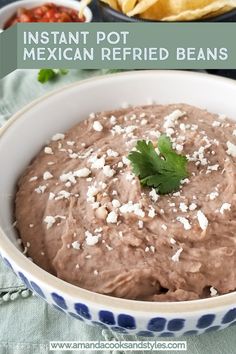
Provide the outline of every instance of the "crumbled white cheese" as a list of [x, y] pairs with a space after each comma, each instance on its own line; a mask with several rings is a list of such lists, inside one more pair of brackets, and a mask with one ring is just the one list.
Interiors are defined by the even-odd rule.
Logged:
[[165, 131], [167, 136], [171, 138], [172, 136], [175, 132], [176, 131], [172, 128], [166, 128], [166, 130]]
[[154, 253], [155, 253], [155, 247], [151, 245], [150, 247], [149, 247], [151, 252]]
[[107, 156], [110, 157], [115, 157], [119, 156], [119, 153], [111, 149], [108, 149], [107, 152]]
[[112, 125], [116, 124], [117, 119], [116, 118], [116, 117], [112, 115], [110, 118], [110, 122]]
[[36, 181], [38, 178], [37, 176], [34, 176], [30, 178], [29, 181], [30, 182]]
[[117, 167], [119, 168], [123, 168], [123, 164], [120, 160], [120, 162], [118, 162]]
[[86, 239], [86, 241], [85, 239], [87, 245], [90, 246], [92, 246], [98, 243], [99, 239], [99, 236], [97, 235], [93, 235], [88, 231], [85, 232]]
[[104, 129], [103, 128], [102, 124], [98, 121], [94, 121], [93, 125], [93, 129], [98, 132], [100, 132]]
[[142, 229], [144, 224], [142, 220], [140, 220], [139, 219], [138, 224], [139, 229]]
[[190, 211], [194, 211], [197, 207], [198, 206], [194, 203], [192, 203], [189, 205], [189, 209]]
[[101, 227], [97, 228], [93, 231], [96, 233], [99, 233], [103, 231], [103, 228]]
[[112, 201], [112, 206], [115, 208], [119, 208], [121, 205], [119, 201], [120, 200], [114, 199]]
[[134, 181], [132, 180], [136, 177], [135, 176], [133, 173], [129, 172], [127, 172], [126, 175], [126, 180], [129, 181]]
[[219, 119], [223, 121], [227, 118], [225, 114], [221, 114], [217, 117], [219, 117]]
[[148, 121], [146, 120], [148, 119], [143, 119], [141, 120], [141, 124], [142, 126], [146, 125]]
[[179, 259], [181, 252], [182, 254], [183, 248], [180, 248], [180, 249], [176, 251], [176, 252], [171, 258], [173, 262], [179, 262]]
[[183, 212], [184, 212], [184, 213], [188, 211], [188, 207], [185, 203], [181, 202], [179, 205], [179, 209]]
[[217, 121], [213, 121], [212, 126], [213, 127], [220, 127], [221, 126], [221, 122]]
[[190, 230], [191, 228], [191, 226], [188, 219], [184, 217], [179, 217], [175, 218], [178, 219], [176, 220], [183, 224], [185, 230]]
[[133, 202], [131, 201], [127, 203], [122, 205], [119, 209], [121, 213], [133, 213], [138, 216], [143, 217], [145, 216], [145, 212], [142, 209], [140, 204], [138, 203], [133, 204]]
[[91, 172], [88, 168], [84, 167], [84, 168], [77, 170], [72, 174], [76, 177], [80, 177], [78, 178], [83, 177], [87, 177], [89, 176]]
[[67, 145], [72, 146], [76, 145], [75, 144], [75, 141], [67, 141]]
[[105, 176], [110, 177], [111, 177], [115, 174], [115, 170], [110, 167], [110, 165], [105, 165], [103, 168], [103, 172]]
[[56, 196], [55, 200], [68, 199], [69, 199], [69, 198], [71, 195], [71, 193], [67, 191], [63, 190], [59, 191], [57, 194], [57, 198]]
[[203, 231], [207, 229], [208, 225], [208, 220], [204, 213], [200, 210], [197, 212], [197, 216], [199, 224], [200, 227]]
[[47, 225], [47, 229], [50, 229], [56, 221], [56, 218], [52, 216], [46, 216], [44, 219], [44, 223], [48, 224]]
[[174, 197], [179, 197], [180, 196], [180, 192], [179, 191], [174, 193], [173, 194]]
[[87, 201], [92, 202], [94, 202], [94, 196], [96, 196], [98, 194], [99, 190], [93, 185], [89, 186], [88, 185], [87, 197]]
[[71, 244], [73, 249], [79, 250], [80, 248], [80, 243], [77, 241], [75, 241]]
[[100, 185], [102, 189], [105, 189], [107, 186], [107, 184], [101, 181], [98, 183]]
[[49, 200], [53, 200], [55, 198], [55, 194], [51, 192], [49, 194]]
[[127, 157], [123, 156], [122, 159], [123, 164], [128, 165], [130, 165], [131, 162], [130, 161]]
[[219, 166], [217, 163], [216, 165], [212, 165], [207, 167], [208, 170], [213, 171], [217, 171], [219, 167]]
[[236, 145], [232, 143], [229, 141], [227, 141], [227, 144], [226, 142], [228, 150], [226, 151], [228, 155], [231, 155], [232, 157], [236, 157]]
[[170, 243], [174, 245], [175, 243], [176, 245], [176, 240], [172, 237], [170, 239]]
[[53, 178], [53, 176], [49, 171], [45, 171], [47, 172], [44, 172], [43, 177], [44, 180], [47, 180]]
[[163, 124], [164, 129], [170, 128], [174, 128], [175, 126], [176, 121], [180, 118], [185, 115], [185, 112], [183, 112], [178, 109], [174, 111], [170, 114], [164, 118], [164, 126]]
[[124, 128], [124, 132], [127, 134], [129, 134], [133, 132], [135, 132], [133, 131], [137, 129], [137, 126], [133, 125], [130, 125]]
[[95, 202], [91, 204], [91, 205], [93, 209], [98, 209], [100, 205], [100, 203], [99, 202]]
[[68, 182], [68, 181], [74, 184], [76, 183], [76, 180], [74, 176], [73, 172], [70, 171], [70, 172], [62, 174], [60, 177], [60, 181], [64, 182]]
[[114, 249], [112, 247], [107, 244], [104, 246], [109, 250], [107, 251], [112, 251]]
[[157, 130], [153, 130], [155, 131], [149, 131], [149, 135], [157, 139], [161, 136], [161, 132]]
[[184, 184], [189, 184], [190, 182], [191, 181], [187, 178], [184, 179], [179, 182], [183, 185]]
[[44, 153], [47, 154], [52, 155], [53, 153], [53, 151], [51, 147], [45, 147], [44, 149]]
[[216, 191], [214, 191], [209, 194], [209, 199], [212, 200], [216, 199], [219, 195], [220, 194]]
[[175, 148], [178, 152], [182, 152], [183, 150], [183, 145], [179, 144], [176, 144]]
[[89, 161], [90, 162], [92, 162], [91, 167], [91, 168], [96, 169], [102, 169], [105, 165], [105, 158], [106, 157], [102, 156], [99, 158], [96, 156], [94, 156], [90, 158]]
[[120, 125], [117, 125], [113, 126], [113, 127], [111, 131], [112, 135], [116, 135], [115, 134], [121, 135], [124, 131], [124, 130]]
[[65, 220], [66, 218], [66, 216], [58, 215], [56, 215], [55, 218], [60, 218], [58, 219]]
[[148, 217], [153, 218], [154, 218], [154, 217], [156, 214], [155, 210], [151, 205], [150, 208], [148, 212]]
[[167, 229], [167, 225], [163, 224], [162, 223], [161, 227], [165, 232]]
[[149, 193], [149, 195], [153, 201], [153, 202], [157, 202], [157, 201], [159, 197], [159, 196], [154, 188], [152, 188], [152, 189]]
[[117, 223], [117, 220], [118, 216], [116, 212], [115, 211], [111, 211], [108, 215], [106, 219], [107, 223]]
[[39, 185], [36, 189], [35, 187], [35, 191], [39, 194], [43, 194], [45, 191], [47, 187], [46, 185]]
[[78, 154], [76, 153], [70, 153], [69, 156], [71, 159], [75, 159], [78, 158]]
[[223, 203], [220, 209], [220, 213], [223, 214], [224, 214], [224, 211], [230, 211], [231, 207], [231, 204], [227, 203]]
[[53, 141], [63, 140], [65, 137], [65, 135], [60, 133], [56, 133], [58, 134], [53, 135], [51, 139]]
[[191, 130], [194, 131], [196, 131], [198, 129], [198, 125], [196, 124], [192, 124], [191, 126]]
[[216, 296], [218, 292], [217, 291], [214, 287], [210, 287], [210, 296], [212, 297]]

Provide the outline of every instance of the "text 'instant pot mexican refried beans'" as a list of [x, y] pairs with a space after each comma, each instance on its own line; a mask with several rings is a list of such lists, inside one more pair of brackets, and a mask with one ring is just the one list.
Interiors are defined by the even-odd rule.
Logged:
[[92, 291], [117, 297], [150, 301], [172, 301], [191, 300], [224, 294], [236, 289], [235, 263], [236, 257], [235, 213], [236, 133], [236, 124], [231, 120], [185, 104], [171, 105], [156, 105], [122, 109], [115, 111], [92, 114], [67, 132], [55, 134], [30, 165], [19, 180], [15, 210], [18, 230], [28, 255], [37, 264], [49, 272], [68, 282]]

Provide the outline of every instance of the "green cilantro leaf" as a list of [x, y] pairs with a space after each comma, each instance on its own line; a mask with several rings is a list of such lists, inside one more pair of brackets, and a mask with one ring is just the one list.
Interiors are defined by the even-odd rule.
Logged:
[[38, 74], [38, 81], [43, 84], [44, 83], [45, 83], [52, 80], [53, 79], [57, 76], [57, 73], [52, 69], [41, 69]]
[[43, 84], [49, 81], [51, 81], [53, 80], [60, 75], [64, 75], [68, 74], [68, 70], [66, 69], [40, 69], [40, 71], [38, 73], [38, 81]]
[[160, 154], [157, 153], [153, 144], [151, 141], [147, 142], [144, 140], [137, 141], [136, 150], [129, 153], [128, 158], [131, 162], [134, 174], [139, 177], [142, 185], [155, 188], [161, 194], [167, 194], [178, 190], [182, 180], [188, 176], [187, 167], [187, 159], [185, 156], [177, 154], [172, 148], [170, 139], [165, 135], [160, 135], [157, 146]]
[[68, 69], [59, 69], [59, 73], [62, 75], [67, 75], [69, 71]]

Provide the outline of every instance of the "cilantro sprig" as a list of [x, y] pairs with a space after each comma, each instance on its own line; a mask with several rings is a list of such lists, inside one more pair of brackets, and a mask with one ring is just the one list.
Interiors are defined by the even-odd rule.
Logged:
[[128, 158], [131, 162], [134, 174], [139, 177], [142, 185], [156, 188], [159, 194], [167, 194], [176, 191], [180, 188], [181, 180], [182, 180], [188, 177], [187, 166], [187, 159], [185, 156], [177, 154], [173, 149], [169, 138], [165, 135], [161, 135], [158, 141], [157, 146], [159, 154], [157, 152], [152, 142], [143, 140], [138, 141], [136, 147], [136, 151], [131, 151], [128, 156]]
[[40, 69], [38, 73], [38, 81], [43, 84], [49, 81], [51, 81], [58, 77], [60, 75], [66, 75], [68, 72], [68, 70], [64, 69]]

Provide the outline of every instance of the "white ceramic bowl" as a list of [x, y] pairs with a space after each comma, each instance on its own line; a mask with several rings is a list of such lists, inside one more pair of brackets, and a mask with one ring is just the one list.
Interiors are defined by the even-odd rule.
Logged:
[[[64, 6], [79, 11], [81, 6], [80, 2], [75, 0], [19, 0], [21, 1], [16, 1], [10, 4], [5, 6], [0, 9], [0, 29], [3, 29], [6, 22], [16, 13], [19, 8], [24, 8], [28, 9], [42, 5], [46, 3], [50, 3], [51, 2], [55, 4], [60, 6]], [[85, 22], [91, 22], [92, 20], [92, 13], [91, 11], [87, 6], [84, 11], [84, 13], [86, 20]]]
[[32, 103], [13, 116], [11, 120], [2, 129], [0, 137], [0, 163], [1, 169], [0, 180], [0, 248], [2, 256], [6, 262], [24, 282], [31, 289], [49, 303], [87, 323], [95, 324], [125, 333], [153, 336], [178, 336], [184, 334], [198, 334], [216, 329], [225, 328], [236, 321], [236, 292], [217, 297], [185, 302], [169, 302], [157, 303], [136, 301], [114, 298], [98, 294], [76, 287], [57, 278], [43, 270], [26, 258], [19, 250], [16, 241], [17, 235], [12, 225], [14, 220], [12, 207], [17, 179], [31, 160], [53, 134], [64, 131], [85, 118], [92, 112], [119, 108], [124, 101], [134, 105], [146, 104], [150, 99], [162, 104], [183, 102], [207, 109], [212, 112], [224, 114], [236, 120], [235, 98], [236, 94], [236, 82], [230, 80], [209, 75], [190, 72], [160, 71], [146, 71], [142, 72], [130, 72], [106, 76], [79, 82], [52, 93]]

